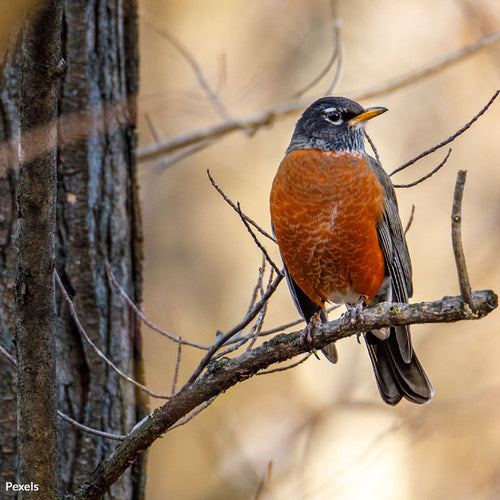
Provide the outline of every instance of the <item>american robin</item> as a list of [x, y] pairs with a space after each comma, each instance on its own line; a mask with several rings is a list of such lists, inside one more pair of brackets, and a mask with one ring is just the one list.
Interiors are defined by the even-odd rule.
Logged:
[[[284, 264], [287, 281], [296, 307], [309, 326], [316, 321], [326, 321], [325, 304], [329, 302], [345, 303], [349, 312], [362, 312], [363, 305], [385, 301], [406, 303], [413, 292], [411, 263], [400, 219], [393, 185], [380, 163], [366, 153], [364, 145], [364, 132], [366, 121], [388, 110], [382, 107], [364, 108], [354, 101], [340, 97], [326, 97], [316, 101], [305, 111], [297, 123], [289, 146], [273, 181], [270, 202], [272, 224]], [[380, 394], [386, 404], [395, 405], [404, 397], [413, 403], [426, 403], [432, 398], [434, 391], [412, 347], [409, 328], [405, 326], [397, 326], [387, 329], [368, 332], [364, 335]], [[334, 363], [337, 357], [334, 345], [323, 351]]]

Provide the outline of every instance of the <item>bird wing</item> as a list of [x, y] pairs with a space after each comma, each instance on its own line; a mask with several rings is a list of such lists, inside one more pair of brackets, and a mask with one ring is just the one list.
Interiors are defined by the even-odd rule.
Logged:
[[[389, 291], [390, 296], [381, 297], [382, 300], [389, 300], [393, 302], [407, 302], [413, 293], [411, 261], [399, 214], [397, 201], [393, 185], [388, 175], [379, 163], [370, 156], [369, 161], [379, 181], [383, 186], [385, 194], [385, 200], [382, 218], [377, 225], [377, 232], [386, 267], [386, 271], [390, 277], [391, 284]], [[412, 355], [412, 350], [408, 326], [396, 326], [395, 331], [398, 344], [403, 360], [410, 362]]]

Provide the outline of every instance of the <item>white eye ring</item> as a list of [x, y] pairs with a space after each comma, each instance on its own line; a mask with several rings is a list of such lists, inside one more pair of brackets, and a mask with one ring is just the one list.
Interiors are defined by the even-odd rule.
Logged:
[[325, 119], [329, 122], [335, 125], [339, 125], [343, 122], [341, 114], [336, 108], [329, 108], [331, 109], [326, 109], [324, 112]]

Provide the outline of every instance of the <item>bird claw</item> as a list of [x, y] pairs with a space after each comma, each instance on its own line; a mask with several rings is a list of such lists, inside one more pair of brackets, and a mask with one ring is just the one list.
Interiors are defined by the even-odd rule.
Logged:
[[313, 315], [301, 333], [300, 339], [301, 343], [306, 343], [311, 344], [313, 340], [312, 332], [314, 328], [318, 326], [322, 323], [321, 321], [320, 314], [317, 312], [313, 314]]
[[353, 326], [357, 325], [366, 326], [364, 315], [364, 308], [366, 305], [366, 299], [364, 296], [360, 296], [359, 300], [354, 305], [350, 304], [346, 304], [346, 312], [343, 317], [342, 326]]

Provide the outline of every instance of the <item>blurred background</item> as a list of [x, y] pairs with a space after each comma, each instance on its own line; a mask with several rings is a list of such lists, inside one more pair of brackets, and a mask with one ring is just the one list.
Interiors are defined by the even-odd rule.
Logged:
[[[392, 409], [380, 401], [365, 346], [352, 337], [338, 343], [340, 361], [336, 366], [314, 358], [292, 370], [254, 378], [229, 390], [195, 419], [158, 440], [149, 452], [148, 500], [235, 499], [489, 499], [500, 498], [500, 340], [497, 311], [481, 321], [412, 327], [413, 341], [437, 394], [424, 408], [404, 402]], [[144, 310], [150, 319], [170, 332], [196, 342], [211, 344], [218, 330], [226, 331], [245, 316], [262, 257], [237, 215], [223, 201], [208, 181], [207, 168], [228, 195], [266, 229], [270, 229], [268, 198], [273, 176], [282, 158], [299, 112], [250, 134], [239, 130], [162, 171], [156, 161], [141, 162], [140, 173], [146, 246]], [[238, 118], [293, 99], [293, 94], [309, 83], [326, 65], [334, 49], [329, 1], [249, 0], [141, 1], [141, 78], [139, 131], [141, 147], [223, 122], [188, 61], [192, 56], [231, 117]], [[407, 237], [414, 269], [414, 301], [431, 300], [459, 293], [450, 235], [450, 213], [457, 170], [468, 170], [463, 207], [463, 240], [473, 289], [500, 289], [500, 105], [498, 101], [469, 131], [454, 142], [448, 164], [432, 178], [414, 188], [398, 190], [401, 218], [407, 221], [415, 204], [414, 220]], [[500, 29], [500, 3], [496, 0], [419, 0], [395, 1], [341, 0], [336, 3], [341, 32], [342, 70], [334, 94], [350, 97], [433, 62]], [[457, 131], [484, 106], [500, 85], [500, 46], [499, 42], [427, 78], [392, 93], [361, 101], [365, 106], [382, 105], [390, 110], [367, 127], [388, 172]], [[178, 347], [144, 328], [145, 362], [149, 387], [168, 393], [172, 383]], [[270, 328], [298, 317], [284, 282], [270, 302], [265, 327]], [[446, 147], [393, 177], [395, 183], [411, 182], [433, 168], [445, 157]], [[184, 347], [178, 382], [183, 384], [204, 353]], [[306, 95], [313, 100], [328, 89], [332, 72]], [[274, 259], [279, 260], [276, 246], [265, 242]], [[180, 42], [190, 55], [183, 55], [170, 37]], [[256, 494], [265, 477], [265, 490]]]

